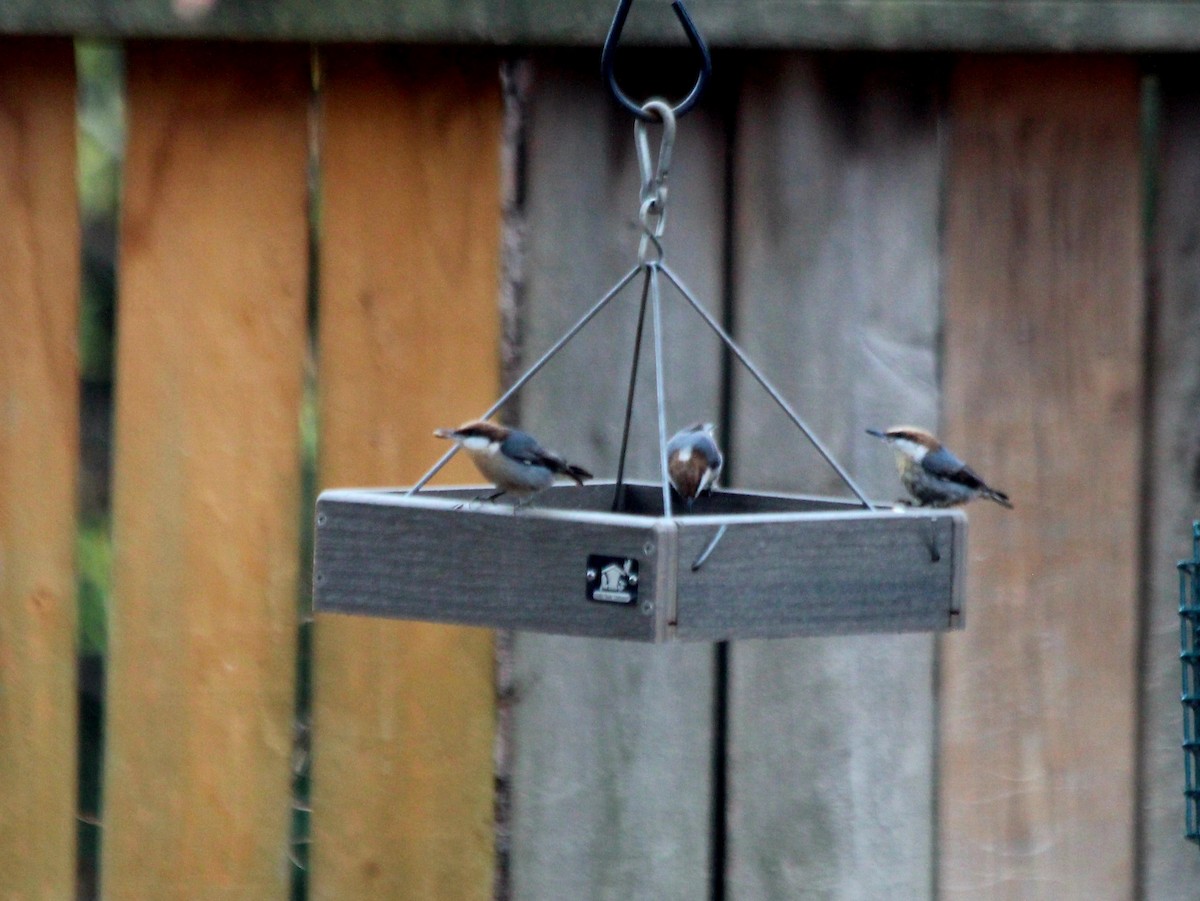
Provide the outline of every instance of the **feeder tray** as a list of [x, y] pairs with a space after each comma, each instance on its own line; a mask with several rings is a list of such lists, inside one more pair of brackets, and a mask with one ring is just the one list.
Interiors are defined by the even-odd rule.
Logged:
[[[555, 486], [515, 513], [510, 505], [473, 501], [485, 488], [430, 489], [410, 496], [399, 490], [328, 490], [318, 498], [314, 600], [319, 611], [652, 642], [698, 641], [874, 632], [939, 631], [961, 627], [966, 518], [960, 511], [870, 510], [848, 501], [721, 490], [698, 503], [695, 515], [663, 517], [661, 486], [626, 482], [626, 513], [611, 513], [615, 483]], [[723, 525], [727, 529], [698, 570], [691, 568]]]

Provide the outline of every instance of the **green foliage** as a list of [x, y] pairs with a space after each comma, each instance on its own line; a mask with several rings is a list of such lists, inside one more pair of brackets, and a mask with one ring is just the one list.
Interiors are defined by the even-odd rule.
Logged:
[[76, 549], [77, 567], [78, 629], [78, 645], [80, 656], [94, 655], [102, 657], [106, 648], [107, 609], [111, 595], [112, 549], [107, 522], [97, 522], [83, 525], [78, 532]]
[[76, 43], [76, 63], [78, 75], [78, 178], [83, 235], [83, 287], [80, 315], [80, 362], [82, 377], [92, 381], [110, 381], [113, 362], [113, 340], [115, 293], [116, 222], [119, 208], [125, 133], [123, 81], [123, 56], [119, 45], [105, 42], [81, 41]]
[[124, 153], [125, 129], [124, 125], [123, 56], [120, 46], [111, 42], [79, 41], [76, 46], [79, 116], [78, 157], [81, 209], [85, 219], [98, 216], [115, 217], [119, 203], [121, 165]]

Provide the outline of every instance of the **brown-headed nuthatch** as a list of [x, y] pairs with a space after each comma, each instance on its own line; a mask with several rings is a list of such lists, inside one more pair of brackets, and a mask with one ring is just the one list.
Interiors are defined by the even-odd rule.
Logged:
[[435, 436], [454, 441], [467, 451], [479, 471], [499, 489], [487, 499], [493, 500], [506, 493], [515, 494], [523, 504], [537, 493], [550, 486], [556, 476], [566, 476], [582, 486], [584, 480], [592, 478], [592, 474], [578, 466], [568, 463], [560, 457], [546, 450], [528, 433], [482, 420], [468, 422], [455, 429], [436, 429]]
[[1012, 505], [1007, 495], [990, 487], [972, 470], [928, 432], [917, 427], [899, 426], [882, 431], [868, 428], [867, 433], [884, 440], [892, 448], [903, 485], [919, 506], [937, 508], [956, 506], [978, 497], [989, 499], [1011, 510]]
[[695, 500], [701, 493], [710, 492], [719, 476], [723, 463], [723, 457], [714, 439], [715, 426], [711, 423], [698, 422], [676, 433], [667, 444], [668, 472], [671, 483], [690, 511]]

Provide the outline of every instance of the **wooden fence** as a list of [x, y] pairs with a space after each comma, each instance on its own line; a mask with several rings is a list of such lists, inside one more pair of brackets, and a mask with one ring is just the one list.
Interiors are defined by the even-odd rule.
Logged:
[[[718, 49], [714, 85], [698, 111], [680, 121], [666, 255], [873, 495], [889, 500], [899, 490], [889, 458], [862, 430], [909, 420], [936, 428], [1017, 505], [973, 507], [965, 632], [657, 647], [519, 633], [500, 642], [478, 630], [329, 616], [315, 622], [308, 897], [450, 899], [1189, 898], [1200, 884], [1200, 852], [1183, 840], [1175, 572], [1200, 506], [1200, 99], [1191, 58], [1139, 52], [1189, 42], [1136, 28], [1072, 42], [1121, 53], [979, 55], [968, 35], [892, 42], [941, 53]], [[321, 486], [406, 484], [440, 452], [431, 430], [473, 416], [635, 261], [637, 188], [631, 123], [599, 85], [596, 52], [234, 42], [131, 38], [125, 43], [127, 135], [121, 212], [113, 490], [114, 590], [109, 620], [100, 866], [102, 898], [279, 898], [290, 896], [302, 510], [300, 418], [307, 372], [316, 373]], [[77, 360], [80, 247], [75, 158], [75, 74], [69, 38], [0, 38], [0, 835], [0, 899], [67, 899], [76, 891], [77, 729], [74, 569], [79, 406]], [[821, 493], [839, 489], [754, 385], [729, 368], [694, 314], [668, 306], [667, 387], [672, 421], [718, 417], [733, 485]], [[519, 396], [518, 420], [600, 474], [614, 468], [633, 312], [612, 308]], [[654, 477], [652, 417], [635, 421], [630, 475]], [[315, 359], [310, 350], [309, 274], [316, 272]], [[838, 34], [841, 48], [890, 45]], [[476, 479], [458, 460], [445, 481]]]

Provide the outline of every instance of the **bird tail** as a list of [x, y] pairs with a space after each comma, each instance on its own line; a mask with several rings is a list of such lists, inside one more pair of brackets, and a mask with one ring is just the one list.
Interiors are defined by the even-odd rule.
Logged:
[[584, 481], [595, 477], [588, 470], [576, 465], [567, 463], [563, 465], [562, 473], [572, 479], [579, 485], [583, 485]]
[[1008, 509], [1013, 509], [1013, 505], [1008, 497], [1005, 493], [989, 488], [984, 487], [983, 496], [991, 500]]

